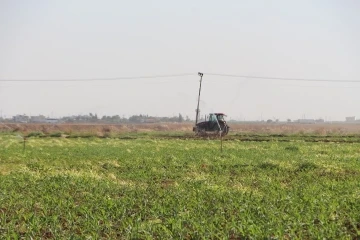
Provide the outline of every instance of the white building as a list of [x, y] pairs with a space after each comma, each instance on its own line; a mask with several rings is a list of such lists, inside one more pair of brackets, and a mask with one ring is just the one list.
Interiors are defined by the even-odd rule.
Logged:
[[40, 116], [31, 116], [30, 118], [30, 122], [35, 123], [42, 123], [46, 122], [46, 117], [42, 115], [38, 115]]
[[355, 116], [350, 116], [352, 117], [346, 117], [346, 122], [355, 122]]

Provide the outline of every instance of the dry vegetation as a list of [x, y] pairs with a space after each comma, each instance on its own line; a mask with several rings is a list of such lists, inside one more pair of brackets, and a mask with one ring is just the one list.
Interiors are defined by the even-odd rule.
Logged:
[[58, 133], [59, 132], [69, 135], [76, 134], [87, 134], [102, 137], [100, 136], [115, 135], [126, 133], [157, 132], [161, 131], [164, 132], [168, 131], [171, 132], [177, 131], [182, 132], [190, 132], [192, 129], [192, 123], [163, 123], [155, 124], [151, 123], [137, 124], [22, 124], [8, 123], [5, 125], [0, 123], [0, 131], [20, 132], [25, 135], [34, 132], [40, 132], [46, 134]]
[[360, 134], [360, 124], [352, 124], [338, 123], [330, 124], [326, 123], [320, 124], [298, 124], [294, 123], [288, 124], [280, 124], [250, 123], [248, 124], [230, 124], [232, 132], [238, 133], [269, 134], [304, 134], [327, 135], [337, 134], [341, 135], [356, 134]]
[[[61, 133], [70, 135], [75, 134], [87, 134], [95, 136], [106, 136], [117, 135], [125, 133], [167, 132], [176, 132], [191, 133], [193, 125], [193, 123], [155, 123], [133, 124], [28, 124], [8, 123], [6, 124], [0, 124], [0, 131], [21, 132], [19, 133], [28, 134], [34, 132], [40, 132], [44, 134]], [[360, 124], [346, 124], [342, 123], [326, 124], [277, 124], [255, 123], [230, 123], [230, 133], [245, 134], [304, 134], [327, 135], [339, 135], [360, 134]]]

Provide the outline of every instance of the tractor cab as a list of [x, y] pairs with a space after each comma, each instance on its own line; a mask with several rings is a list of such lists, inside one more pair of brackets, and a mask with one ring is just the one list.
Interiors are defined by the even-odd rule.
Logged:
[[210, 113], [208, 117], [205, 117], [205, 121], [196, 124], [196, 125], [193, 129], [194, 132], [198, 135], [203, 135], [208, 134], [215, 133], [217, 134], [221, 132], [224, 136], [225, 135], [227, 134], [229, 130], [229, 126], [227, 124], [225, 120], [225, 116], [227, 116], [223, 113]]
[[209, 121], [211, 122], [224, 121], [225, 123], [225, 118], [224, 118], [226, 115], [222, 113], [210, 113], [209, 116]]

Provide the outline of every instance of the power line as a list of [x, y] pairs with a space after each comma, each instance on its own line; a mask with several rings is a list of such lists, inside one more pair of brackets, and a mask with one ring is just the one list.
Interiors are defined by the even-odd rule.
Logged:
[[193, 76], [196, 74], [190, 73], [185, 73], [181, 74], [161, 75], [144, 76], [126, 77], [122, 77], [102, 78], [93, 78], [73, 79], [0, 79], [1, 82], [79, 82], [98, 81], [110, 81], [125, 80], [140, 79], [144, 79], [165, 78], [178, 77], [189, 76]]
[[350, 80], [330, 79], [318, 79], [298, 78], [293, 78], [273, 77], [265, 77], [261, 76], [241, 75], [232, 75], [228, 74], [210, 73], [204, 73], [204, 75], [220, 76], [225, 77], [241, 78], [260, 79], [276, 80], [289, 81], [297, 81], [316, 82], [343, 82], [360, 83], [360, 80]]
[[[123, 77], [101, 78], [93, 78], [71, 79], [0, 79], [0, 82], [79, 82], [100, 81], [108, 81], [131, 80], [143, 79], [166, 78], [178, 77], [193, 76], [198, 76], [194, 73], [184, 73], [182, 74], [158, 75], [139, 76], [129, 77]], [[290, 78], [278, 77], [264, 76], [242, 75], [236, 75], [216, 73], [204, 73], [204, 76], [208, 75], [213, 76], [229, 77], [234, 78], [262, 79], [272, 80], [291, 81], [317, 82], [340, 82], [345, 83], [343, 82], [354, 83], [360, 83], [360, 80], [352, 80], [330, 79], [322, 79], [300, 78]]]

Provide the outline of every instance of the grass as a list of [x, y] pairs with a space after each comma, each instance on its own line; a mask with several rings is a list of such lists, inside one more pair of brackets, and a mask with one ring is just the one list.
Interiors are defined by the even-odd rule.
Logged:
[[134, 139], [107, 138], [47, 138], [31, 137], [27, 139], [26, 151], [22, 152], [22, 142], [14, 136], [2, 134], [0, 138], [0, 239], [74, 238], [89, 239], [253, 239], [263, 238], [284, 239], [355, 239], [360, 237], [360, 143], [307, 142], [298, 138], [294, 141], [284, 142], [275, 140], [258, 142], [235, 139], [224, 142], [224, 152], [220, 152], [219, 140], [170, 139], [156, 138], [147, 135]]

